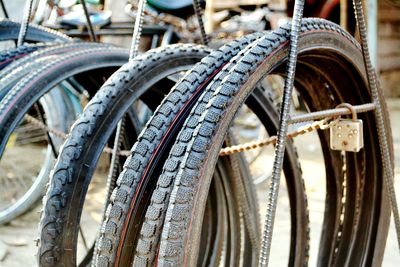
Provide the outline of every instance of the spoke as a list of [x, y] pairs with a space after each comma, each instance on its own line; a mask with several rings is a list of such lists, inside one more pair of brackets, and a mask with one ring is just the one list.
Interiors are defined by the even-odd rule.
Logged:
[[[47, 138], [52, 150], [54, 157], [56, 158], [58, 157], [58, 153], [55, 146], [53, 141], [49, 133], [50, 132], [46, 130], [46, 132]], [[34, 105], [40, 117], [41, 122], [47, 127], [44, 116], [43, 112], [40, 108], [36, 102]]]
[[95, 33], [93, 27], [90, 17], [90, 15], [87, 9], [86, 2], [86, 0], [81, 0], [81, 2], [84, 12], [86, 18], [87, 24], [89, 30], [90, 36], [91, 41], [93, 42], [97, 42], [97, 38]]

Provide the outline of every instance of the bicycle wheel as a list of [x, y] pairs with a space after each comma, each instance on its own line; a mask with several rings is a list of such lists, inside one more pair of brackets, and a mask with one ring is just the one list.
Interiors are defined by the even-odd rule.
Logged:
[[70, 42], [70, 43], [55, 44], [52, 46], [29, 54], [13, 62], [0, 71], [0, 100], [11, 90], [13, 86], [25, 76], [31, 72], [39, 68], [50, 61], [56, 59], [55, 55], [58, 55], [75, 51], [92, 48], [101, 48], [114, 47], [106, 44], [96, 43], [74, 43]]
[[32, 44], [27, 45], [23, 45], [19, 47], [15, 48], [11, 48], [3, 50], [0, 53], [0, 70], [3, 70], [6, 66], [10, 64], [14, 61], [23, 57], [30, 53], [31, 53], [40, 49], [43, 49], [47, 47], [52, 45], [52, 43], [39, 43], [41, 44], [36, 44], [32, 45]]
[[[195, 63], [208, 54], [208, 50], [204, 47], [192, 45], [172, 45], [146, 52], [125, 65], [108, 80], [87, 107], [81, 118], [75, 123], [70, 136], [64, 145], [54, 169], [45, 203], [44, 212], [41, 220], [40, 229], [39, 262], [40, 266], [68, 265], [74, 267], [77, 263], [77, 229], [81, 221], [80, 212], [96, 167], [108, 140], [111, 138], [117, 124], [135, 102], [140, 99], [150, 110], [154, 110], [168, 91], [176, 81], [176, 75], [191, 68]], [[127, 138], [132, 141], [136, 140], [135, 136], [127, 131]], [[53, 228], [57, 226], [57, 235], [53, 235]], [[61, 218], [64, 223], [59, 223]], [[66, 172], [64, 166], [68, 166]], [[130, 148], [132, 144], [125, 147]]]
[[[44, 42], [61, 41], [63, 42], [72, 40], [73, 39], [64, 34], [48, 28], [39, 25], [29, 24], [25, 40], [28, 42]], [[19, 33], [21, 25], [20, 23], [8, 19], [0, 18], [0, 41], [17, 40]]]
[[[100, 79], [97, 85], [92, 82], [86, 83], [88, 90], [96, 91], [103, 76], [110, 75], [112, 70], [110, 68], [119, 66], [126, 62], [128, 53], [124, 50], [118, 49], [90, 49], [61, 56], [51, 63], [45, 64], [22, 79], [0, 102], [0, 115], [1, 133], [0, 154], [3, 158], [5, 151], [12, 152], [11, 147], [6, 145], [13, 142], [13, 135], [21, 123], [29, 122], [34, 125], [38, 125], [37, 121], [27, 118], [27, 114], [29, 118], [29, 111], [49, 90], [62, 81], [70, 77], [79, 76], [79, 73], [86, 73], [89, 77], [95, 75], [89, 71], [94, 69], [98, 71], [97, 76], [93, 81]], [[32, 170], [31, 177], [34, 177], [21, 196], [19, 201], [13, 201], [8, 204], [7, 207], [3, 207], [0, 213], [1, 223], [7, 222], [26, 211], [42, 194], [44, 189], [51, 166], [51, 158], [46, 157], [36, 163], [36, 169]], [[57, 145], [52, 146], [51, 143], [45, 149], [47, 155], [56, 153], [57, 149]], [[43, 111], [43, 116], [38, 119], [45, 123], [49, 116]], [[50, 135], [51, 139], [56, 139], [57, 134], [53, 132]], [[14, 174], [17, 178], [19, 174], [17, 170]], [[55, 106], [54, 108], [60, 110], [60, 106]], [[68, 125], [62, 125], [65, 129]], [[61, 103], [65, 104], [65, 100]], [[51, 112], [51, 108], [47, 111]]]
[[[187, 131], [195, 133], [190, 140], [180, 139], [175, 144], [185, 148], [185, 156], [174, 174], [176, 177], [167, 212], [169, 216], [165, 219], [158, 259], [158, 266], [173, 265], [191, 266], [197, 262], [199, 251], [199, 233], [195, 231], [201, 226], [201, 219], [204, 209], [204, 202], [224, 138], [238, 109], [248, 97], [259, 81], [270, 74], [285, 75], [285, 67], [288, 54], [290, 25], [278, 30], [262, 39], [237, 63], [209, 101], [196, 127], [186, 124], [180, 134], [185, 137]], [[365, 113], [360, 116], [364, 123], [364, 137], [367, 141], [364, 148], [358, 153], [345, 153], [344, 158], [341, 153], [329, 149], [329, 134], [322, 132], [318, 134], [323, 153], [326, 175], [326, 191], [325, 208], [318, 257], [318, 266], [347, 266], [372, 265], [381, 263], [388, 227], [390, 214], [383, 185], [377, 132], [374, 126], [375, 117], [370, 113]], [[310, 111], [322, 110], [334, 107], [343, 102], [355, 104], [370, 102], [371, 99], [366, 81], [362, 55], [358, 44], [352, 37], [335, 24], [319, 19], [304, 19], [299, 40], [299, 50], [295, 84]], [[306, 257], [297, 262], [292, 263], [296, 266], [301, 266], [308, 262]], [[193, 197], [180, 201], [189, 189], [193, 193]], [[180, 232], [180, 236], [172, 235], [177, 228]], [[187, 178], [193, 182], [187, 183]], [[289, 263], [292, 259], [290, 254]]]

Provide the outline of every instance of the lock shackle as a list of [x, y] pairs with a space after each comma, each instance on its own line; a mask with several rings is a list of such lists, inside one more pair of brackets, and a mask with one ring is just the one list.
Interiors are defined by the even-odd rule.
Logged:
[[357, 121], [357, 113], [355, 109], [351, 104], [347, 103], [342, 103], [335, 107], [338, 108], [346, 108], [351, 112], [352, 116], [352, 121]]

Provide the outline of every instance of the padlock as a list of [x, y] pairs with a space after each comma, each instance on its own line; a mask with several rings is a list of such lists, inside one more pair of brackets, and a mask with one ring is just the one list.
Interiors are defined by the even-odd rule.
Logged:
[[357, 118], [357, 114], [354, 109], [353, 106], [347, 103], [342, 103], [336, 107], [346, 107], [351, 111], [352, 115], [352, 119], [343, 119], [339, 117], [338, 121], [330, 128], [330, 146], [332, 150], [338, 150], [350, 152], [359, 152], [364, 145], [363, 134], [363, 121]]

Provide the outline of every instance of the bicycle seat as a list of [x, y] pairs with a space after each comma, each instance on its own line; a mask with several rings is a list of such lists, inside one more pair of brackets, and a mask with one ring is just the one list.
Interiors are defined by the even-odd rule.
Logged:
[[169, 11], [171, 12], [187, 8], [192, 6], [192, 0], [148, 0], [148, 4], [152, 5], [155, 8], [164, 11]]
[[[59, 23], [62, 25], [76, 27], [85, 27], [87, 24], [86, 18], [83, 12], [83, 10], [76, 10], [78, 11], [73, 11], [63, 16], [59, 19]], [[112, 15], [111, 11], [103, 11], [101, 12], [90, 12], [90, 18], [93, 25], [94, 26], [101, 27], [103, 26], [111, 23], [111, 15]]]
[[[153, 9], [160, 13], [166, 13], [185, 19], [189, 16], [194, 14], [194, 10], [192, 4], [192, 0], [148, 0], [148, 6]], [[202, 7], [205, 3], [205, 1], [202, 1]]]

